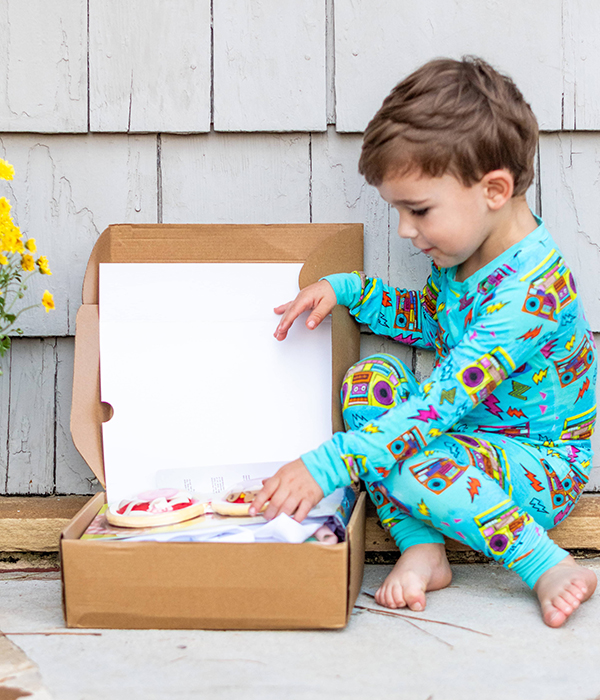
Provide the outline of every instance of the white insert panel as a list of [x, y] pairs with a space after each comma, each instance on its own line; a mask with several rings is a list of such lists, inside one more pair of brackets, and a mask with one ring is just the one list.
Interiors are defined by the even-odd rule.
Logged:
[[92, 131], [119, 132], [189, 132], [208, 131], [210, 127], [210, 0], [126, 0], [90, 0], [90, 127]]
[[277, 342], [272, 335], [279, 319], [272, 310], [284, 299], [296, 297], [301, 264], [183, 264], [101, 264], [100, 269], [100, 339], [101, 397], [115, 409], [112, 419], [103, 424], [104, 459], [108, 498], [113, 501], [155, 486], [155, 473], [162, 469], [289, 461], [314, 448], [331, 436], [331, 326], [329, 321], [309, 332], [299, 318], [285, 342]]
[[512, 77], [532, 106], [543, 130], [561, 128], [562, 74], [561, 0], [509, 0], [502, 2], [495, 0], [422, 0], [418, 2], [401, 2], [397, 0], [336, 0], [334, 4], [335, 13], [337, 130], [342, 131], [363, 131], [385, 97], [398, 82], [426, 61], [441, 56], [459, 58], [465, 54], [479, 55]]
[[3, 0], [0, 4], [0, 131], [43, 132], [87, 132], [87, 0]]
[[326, 4], [323, 0], [214, 0], [214, 124], [217, 131], [321, 131], [326, 129], [326, 70], [325, 59], [326, 37], [325, 28]]

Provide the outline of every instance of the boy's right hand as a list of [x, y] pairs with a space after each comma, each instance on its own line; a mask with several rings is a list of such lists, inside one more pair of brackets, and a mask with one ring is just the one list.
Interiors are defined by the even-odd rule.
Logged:
[[317, 327], [336, 305], [337, 301], [335, 293], [331, 285], [324, 279], [301, 290], [296, 299], [292, 301], [275, 308], [274, 312], [282, 316], [273, 336], [278, 340], [284, 340], [293, 323], [299, 315], [308, 310], [312, 310], [306, 321], [307, 328], [311, 330]]

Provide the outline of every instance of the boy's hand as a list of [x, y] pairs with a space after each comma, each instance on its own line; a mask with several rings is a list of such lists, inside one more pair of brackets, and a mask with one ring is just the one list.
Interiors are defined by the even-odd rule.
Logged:
[[302, 522], [309, 512], [325, 495], [300, 458], [285, 465], [278, 470], [275, 475], [264, 481], [263, 488], [254, 499], [250, 508], [250, 515], [258, 514], [265, 503], [271, 500], [263, 516], [269, 521], [282, 513], [292, 516], [298, 522]]
[[333, 309], [337, 303], [335, 292], [327, 280], [322, 280], [303, 289], [293, 301], [275, 308], [274, 312], [282, 316], [274, 334], [276, 340], [284, 340], [290, 328], [297, 317], [305, 311], [311, 309], [312, 311], [306, 322], [306, 326], [311, 330], [317, 327], [322, 321]]

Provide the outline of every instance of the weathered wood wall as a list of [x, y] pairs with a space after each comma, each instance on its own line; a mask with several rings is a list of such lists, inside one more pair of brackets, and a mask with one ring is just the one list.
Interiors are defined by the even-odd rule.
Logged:
[[[16, 220], [49, 257], [54, 276], [37, 279], [30, 292], [34, 299], [48, 286], [58, 302], [55, 313], [31, 312], [24, 319], [25, 338], [15, 339], [0, 382], [0, 494], [92, 493], [98, 485], [70, 442], [69, 424], [74, 323], [86, 261], [97, 236], [111, 222], [307, 222], [356, 221], [366, 223], [366, 271], [405, 287], [422, 286], [428, 262], [395, 234], [396, 217], [356, 172], [361, 132], [387, 92], [410, 70], [436, 55], [479, 54], [513, 76], [533, 106], [541, 123], [537, 179], [528, 196], [532, 208], [542, 215], [574, 268], [594, 331], [600, 333], [600, 124], [600, 3], [590, 0], [421, 0], [175, 0], [0, 0], [0, 156], [16, 165], [15, 181], [0, 184], [0, 193], [10, 197]], [[383, 349], [397, 353], [426, 376], [432, 356], [364, 334], [364, 354]], [[600, 449], [595, 470], [590, 489], [600, 491]]]

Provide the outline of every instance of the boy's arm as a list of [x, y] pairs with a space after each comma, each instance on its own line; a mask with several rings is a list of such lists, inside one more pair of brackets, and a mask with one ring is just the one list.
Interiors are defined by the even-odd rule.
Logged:
[[557, 328], [557, 321], [534, 315], [523, 310], [526, 290], [515, 281], [514, 285], [505, 284], [502, 296], [490, 300], [462, 339], [422, 385], [420, 392], [358, 430], [338, 434], [315, 450], [302, 456], [303, 463], [326, 495], [339, 487], [361, 478], [368, 482], [381, 480], [398, 464], [424, 449], [433, 440], [450, 429], [458, 420], [471, 411], [543, 345]]
[[335, 292], [338, 304], [346, 305], [357, 321], [368, 326], [376, 334], [389, 337], [403, 343], [428, 348], [433, 347], [437, 331], [436, 301], [439, 289], [437, 282], [438, 272], [434, 265], [423, 292], [406, 290], [385, 285], [380, 278], [368, 278], [362, 273], [338, 274], [325, 277]]

